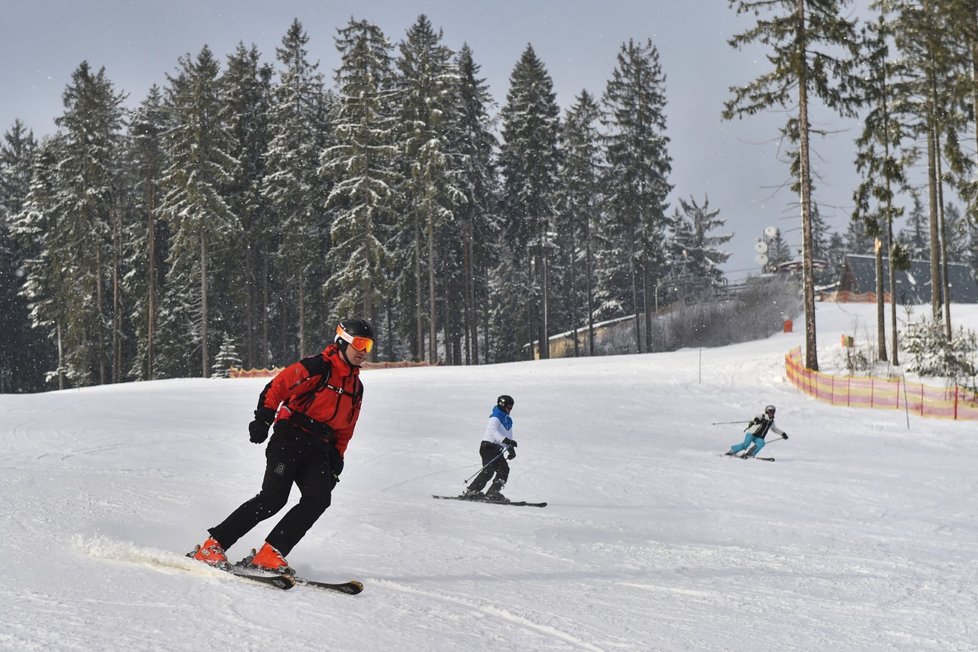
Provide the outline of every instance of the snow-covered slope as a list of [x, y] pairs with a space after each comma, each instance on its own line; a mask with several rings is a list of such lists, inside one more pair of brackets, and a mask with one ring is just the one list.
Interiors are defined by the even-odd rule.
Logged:
[[[0, 588], [0, 648], [12, 650], [778, 650], [973, 650], [978, 643], [978, 552], [976, 423], [926, 420], [894, 412], [835, 408], [806, 398], [783, 380], [783, 354], [804, 339], [796, 332], [729, 347], [658, 354], [456, 368], [366, 371], [364, 412], [331, 507], [289, 557], [299, 573], [316, 579], [362, 579], [365, 592], [353, 598], [300, 587], [286, 593], [230, 578], [181, 558], [220, 519], [259, 489], [264, 449], [248, 442], [247, 423], [264, 380], [185, 380], [121, 385], [26, 396], [0, 396], [1, 549], [6, 566]], [[550, 501], [544, 510], [432, 500], [432, 493], [456, 493], [479, 466], [477, 448], [493, 399], [502, 392], [514, 395], [518, 454], [506, 493], [513, 498]], [[776, 463], [741, 461], [720, 454], [741, 437], [741, 425], [710, 424], [751, 418], [766, 402], [778, 405], [778, 424], [792, 436], [768, 445]], [[873, 306], [822, 305], [818, 317], [822, 364], [829, 367], [841, 333], [872, 331]], [[270, 520], [230, 550], [234, 559], [261, 543]], [[957, 323], [978, 327], [978, 306], [954, 306]]]

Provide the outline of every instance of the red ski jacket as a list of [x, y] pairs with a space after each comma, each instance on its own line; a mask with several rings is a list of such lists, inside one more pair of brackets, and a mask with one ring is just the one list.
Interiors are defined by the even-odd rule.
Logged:
[[263, 390], [259, 399], [258, 413], [275, 414], [275, 423], [286, 421], [295, 429], [326, 441], [335, 440], [335, 447], [341, 454], [345, 453], [349, 441], [352, 437], [359, 414], [363, 393], [363, 386], [358, 377], [360, 368], [349, 365], [335, 343], [327, 346], [321, 354], [306, 358], [287, 367], [273, 378]]

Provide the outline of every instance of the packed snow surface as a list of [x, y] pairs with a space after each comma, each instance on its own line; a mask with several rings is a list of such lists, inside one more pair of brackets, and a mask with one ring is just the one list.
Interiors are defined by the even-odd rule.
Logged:
[[[898, 411], [836, 408], [804, 396], [785, 381], [783, 355], [805, 338], [798, 328], [754, 343], [670, 353], [491, 365], [366, 371], [364, 411], [330, 508], [288, 558], [299, 574], [316, 580], [363, 580], [365, 592], [354, 597], [301, 587], [285, 592], [238, 580], [183, 558], [212, 526], [260, 488], [264, 447], [250, 444], [246, 427], [265, 379], [146, 382], [0, 398], [3, 580], [0, 584], [0, 648], [7, 650], [641, 650], [879, 650], [938, 651], [978, 649], [978, 453], [976, 423], [924, 419]], [[455, 494], [479, 467], [477, 448], [496, 395], [515, 396], [514, 422], [519, 445], [506, 495], [550, 504], [542, 509], [432, 500], [432, 494]], [[875, 334], [873, 306], [824, 304], [817, 308], [822, 369], [832, 366], [843, 332], [864, 340]], [[777, 462], [743, 461], [722, 455], [767, 402], [778, 406], [777, 423], [791, 438], [770, 440], [766, 450]], [[273, 521], [266, 521], [228, 552], [236, 560], [261, 543]], [[953, 306], [954, 324], [978, 328], [978, 306]]]

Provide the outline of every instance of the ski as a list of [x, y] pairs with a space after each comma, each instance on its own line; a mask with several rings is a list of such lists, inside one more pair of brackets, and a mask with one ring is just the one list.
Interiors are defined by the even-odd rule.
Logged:
[[547, 506], [547, 502], [510, 501], [492, 501], [481, 499], [476, 499], [466, 498], [462, 496], [453, 496], [433, 495], [432, 497], [436, 499], [458, 500], [468, 502], [488, 504], [517, 506], [536, 507], [542, 508]]
[[[253, 568], [239, 562], [235, 564], [219, 565], [209, 567], [225, 572], [238, 578], [251, 581], [282, 590], [288, 590], [297, 585], [301, 585], [352, 595], [360, 594], [364, 588], [361, 582], [353, 580], [347, 582], [337, 583], [324, 582], [297, 577], [288, 573], [274, 573]], [[187, 558], [193, 558], [193, 552], [186, 554]]]
[[247, 569], [236, 566], [231, 566], [221, 569], [236, 577], [253, 581], [269, 586], [284, 590], [292, 589], [297, 582], [293, 576], [285, 574], [260, 574], [261, 571], [252, 572]]
[[[297, 577], [293, 572], [273, 575], [267, 579], [286, 578], [286, 582], [292, 583], [288, 588], [297, 584], [351, 595], [359, 594], [363, 589], [363, 583], [354, 580], [340, 583], [331, 583]], [[260, 571], [249, 565], [250, 560], [254, 555], [254, 550], [252, 556], [246, 558], [230, 567], [230, 572], [239, 576], [260, 579], [266, 577], [261, 573], [271, 573], [271, 571]], [[283, 585], [278, 588], [287, 588]], [[274, 582], [268, 582], [274, 585]]]
[[754, 457], [738, 455], [732, 455], [725, 453], [720, 456], [727, 457], [733, 457], [739, 459], [753, 459], [765, 461], [771, 461], [772, 463], [776, 459], [772, 457]]
[[[295, 584], [295, 578], [290, 575], [272, 574], [263, 574], [263, 571], [250, 570], [239, 565], [224, 564], [216, 565], [211, 565], [204, 562], [199, 562], [217, 570], [222, 571], [239, 578], [252, 581], [283, 590], [287, 590], [293, 588]], [[184, 555], [193, 560], [195, 550]]]
[[331, 583], [323, 582], [296, 577], [294, 577], [294, 582], [299, 585], [307, 586], [337, 592], [352, 595], [356, 595], [363, 591], [363, 583], [353, 580], [347, 582], [337, 583]]

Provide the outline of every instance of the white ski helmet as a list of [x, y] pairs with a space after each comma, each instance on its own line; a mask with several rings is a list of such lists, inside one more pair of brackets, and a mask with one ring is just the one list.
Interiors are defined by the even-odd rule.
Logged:
[[774, 405], [770, 404], [769, 404], [765, 407], [764, 411], [768, 416], [772, 417], [775, 415], [776, 409]]

